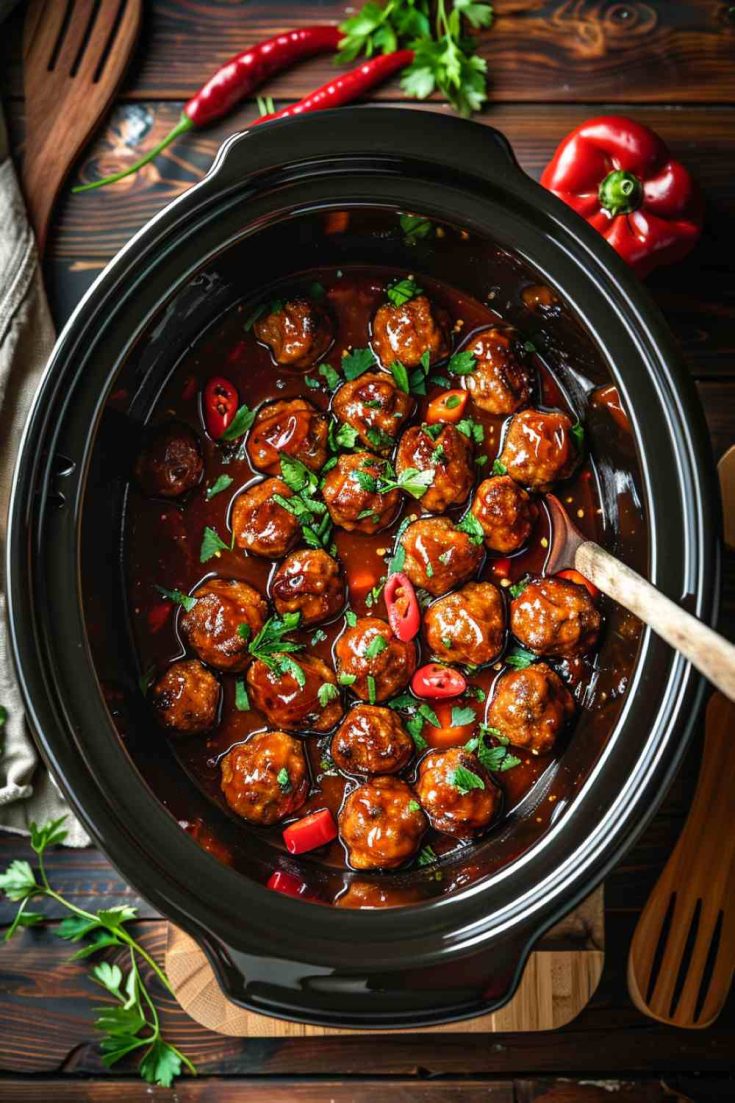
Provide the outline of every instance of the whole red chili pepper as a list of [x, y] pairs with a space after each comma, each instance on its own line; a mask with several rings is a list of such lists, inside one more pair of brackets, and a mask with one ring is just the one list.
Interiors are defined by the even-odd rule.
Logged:
[[218, 440], [225, 432], [235, 416], [238, 408], [238, 391], [227, 378], [215, 376], [208, 380], [203, 392], [202, 409], [205, 425], [208, 433], [213, 440]]
[[698, 188], [684, 166], [672, 158], [663, 140], [648, 127], [624, 116], [601, 116], [581, 124], [563, 140], [541, 178], [541, 183], [574, 209], [595, 227], [640, 276], [645, 276], [656, 267], [680, 260], [692, 249], [700, 235], [703, 217], [703, 204]]

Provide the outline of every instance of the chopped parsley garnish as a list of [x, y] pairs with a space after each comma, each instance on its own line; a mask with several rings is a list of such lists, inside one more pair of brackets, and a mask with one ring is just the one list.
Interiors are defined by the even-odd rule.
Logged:
[[421, 751], [426, 749], [428, 745], [422, 733], [424, 725], [424, 721], [422, 717], [415, 715], [408, 718], [405, 722], [405, 727], [412, 739], [417, 750]]
[[421, 811], [421, 806], [419, 802], [415, 799], [411, 799], [408, 803], [408, 811], [411, 813], [415, 813]]
[[418, 708], [418, 714], [433, 727], [440, 728], [441, 725], [436, 713], [427, 703], [421, 703]]
[[426, 238], [431, 233], [432, 227], [432, 223], [427, 219], [417, 215], [407, 214], [401, 214], [399, 220], [401, 229], [404, 234], [404, 240], [405, 244], [410, 245], [415, 244], [419, 240]]
[[342, 370], [346, 379], [352, 381], [375, 366], [376, 362], [374, 354], [370, 348], [361, 348], [345, 353], [342, 359]]
[[509, 752], [505, 746], [487, 747], [484, 742], [480, 742], [477, 751], [477, 756], [482, 765], [489, 771], [494, 772], [503, 772], [519, 765], [521, 760]]
[[373, 426], [366, 429], [366, 436], [371, 445], [378, 450], [383, 450], [392, 448], [394, 444], [394, 438], [384, 431], [377, 427]]
[[401, 362], [396, 360], [390, 366], [390, 370], [397, 385], [404, 393], [408, 394], [410, 390], [409, 376], [406, 368]]
[[442, 646], [447, 650], [451, 650], [453, 646], [453, 640], [448, 637], [442, 637], [441, 642]]
[[419, 853], [417, 859], [417, 864], [420, 866], [425, 866], [433, 864], [439, 860], [434, 850], [429, 846], [425, 846]]
[[468, 685], [466, 694], [473, 697], [480, 702], [484, 702], [486, 698], [485, 690], [482, 687], [474, 685]]
[[431, 562], [428, 558], [425, 563], [425, 571], [427, 578], [433, 578], [434, 574], [434, 569]]
[[175, 604], [182, 606], [187, 613], [196, 605], [196, 598], [186, 594], [178, 589], [172, 589], [170, 590], [160, 586], [155, 587], [161, 595], [169, 601]]
[[337, 679], [339, 684], [345, 686], [350, 686], [354, 684], [356, 680], [356, 675], [345, 672], [339, 672]]
[[427, 394], [426, 382], [430, 367], [430, 354], [427, 349], [422, 355], [420, 359], [419, 366], [411, 371], [409, 378], [409, 388], [411, 393], [418, 396], [422, 396]]
[[280, 677], [291, 675], [299, 687], [303, 688], [306, 682], [306, 678], [302, 668], [294, 659], [290, 657], [292, 653], [302, 650], [304, 645], [295, 641], [287, 639], [288, 634], [298, 627], [302, 616], [299, 612], [291, 612], [278, 616], [271, 616], [250, 644], [248, 649], [251, 656], [263, 662], [269, 669]]
[[204, 563], [208, 561], [212, 558], [220, 555], [222, 551], [228, 551], [233, 549], [221, 539], [216, 530], [207, 525], [204, 530], [200, 550], [200, 562]]
[[365, 655], [366, 659], [374, 659], [384, 651], [388, 646], [387, 640], [381, 635], [376, 635], [370, 642], [366, 650]]
[[327, 639], [327, 633], [323, 629], [319, 628], [314, 633], [311, 638], [311, 646], [315, 646], [320, 643]]
[[485, 790], [485, 781], [473, 771], [463, 766], [458, 766], [450, 775], [451, 784], [463, 795], [468, 793], [473, 790]]
[[241, 622], [237, 628], [237, 633], [243, 640], [247, 641], [251, 639], [252, 633], [252, 629], [249, 623], [245, 622]]
[[523, 592], [527, 586], [531, 578], [527, 575], [520, 580], [509, 587], [509, 591], [512, 597], [515, 598], [519, 597]]
[[585, 436], [585, 431], [581, 422], [578, 419], [571, 427], [569, 431], [578, 452], [582, 452], [584, 448]]
[[432, 424], [423, 424], [421, 427], [422, 432], [434, 442], [437, 440], [446, 427], [444, 423], [439, 422]]
[[452, 708], [451, 715], [450, 726], [455, 727], [465, 726], [475, 722], [476, 716], [474, 710], [468, 706], [456, 706]]
[[389, 300], [394, 306], [399, 307], [403, 305], [417, 296], [423, 293], [422, 290], [412, 277], [407, 277], [395, 281], [386, 288], [386, 295]]
[[379, 600], [386, 580], [386, 576], [382, 576], [376, 584], [371, 589], [366, 596], [365, 601], [367, 608], [372, 608]]
[[438, 464], [443, 463], [447, 460], [446, 452], [442, 444], [438, 444], [433, 450], [431, 456], [431, 460], [432, 464]]
[[460, 404], [461, 401], [458, 395], [454, 394], [450, 394], [444, 402], [445, 409], [450, 410], [457, 408]]
[[336, 390], [340, 385], [342, 381], [340, 375], [331, 365], [325, 363], [319, 366], [318, 372], [324, 379], [330, 391]]
[[507, 468], [500, 460], [496, 458], [493, 462], [492, 471], [493, 475], [503, 475], [507, 474]]
[[369, 703], [373, 705], [376, 703], [377, 697], [376, 682], [374, 676], [370, 675], [367, 675], [367, 680], [368, 697]]
[[304, 542], [311, 547], [332, 550], [333, 544], [333, 532], [332, 523], [324, 503], [314, 498], [319, 488], [319, 481], [316, 475], [299, 460], [293, 457], [282, 455], [280, 460], [282, 479], [294, 493], [292, 497], [287, 498], [279, 494], [274, 494], [271, 499], [296, 518], [301, 528]]
[[288, 487], [296, 493], [306, 490], [313, 492], [317, 489], [318, 483], [316, 475], [297, 458], [282, 454], [280, 460], [281, 476]]
[[324, 774], [336, 775], [338, 771], [335, 764], [328, 751], [324, 751], [320, 760], [320, 771]]
[[504, 662], [508, 665], [517, 669], [524, 669], [532, 665], [536, 662], [538, 657], [533, 653], [521, 647], [514, 647], [504, 658]]
[[318, 302], [324, 299], [326, 295], [326, 290], [323, 285], [318, 281], [314, 281], [309, 286], [308, 291], [309, 297]]
[[[397, 477], [393, 477], [393, 472], [387, 461], [381, 461], [382, 467], [382, 473], [378, 475], [366, 470], [359, 470], [355, 472], [355, 477], [360, 487], [368, 493], [386, 494], [395, 489], [401, 490], [415, 498], [420, 499], [434, 480], [434, 472], [430, 468], [423, 471], [413, 467], [406, 468]], [[370, 464], [374, 469], [377, 464]]]
[[530, 353], [534, 353], [537, 351], [537, 347], [533, 341], [529, 339], [523, 342], [523, 347], [524, 351]]
[[387, 707], [394, 709], [414, 708], [416, 704], [415, 698], [409, 693], [405, 692], [405, 693], [398, 695], [387, 702]]
[[235, 706], [238, 711], [250, 711], [250, 703], [248, 694], [246, 689], [245, 682], [241, 679], [237, 679], [235, 686]]
[[447, 549], [440, 553], [438, 557], [438, 561], [445, 566], [450, 562], [452, 557], [452, 553], [451, 549]]
[[303, 378], [307, 386], [312, 389], [320, 389], [321, 385], [320, 381], [311, 376], [307, 375]]
[[336, 685], [325, 681], [319, 688], [317, 695], [320, 706], [325, 707], [331, 701], [335, 699], [340, 695]]
[[459, 421], [456, 426], [459, 431], [474, 443], [479, 445], [483, 443], [485, 434], [484, 426], [480, 423], [471, 418], [464, 418]]
[[285, 792], [291, 791], [291, 782], [287, 768], [283, 767], [278, 772], [277, 777], [277, 781], [280, 788]]
[[226, 474], [221, 474], [210, 487], [205, 490], [204, 497], [209, 502], [213, 497], [227, 489], [233, 482], [233, 478]]
[[474, 514], [470, 510], [457, 525], [457, 529], [468, 535], [472, 543], [480, 546], [484, 540], [484, 531]]
[[[358, 431], [353, 427], [346, 423], [341, 423], [336, 430], [330, 424], [329, 437], [329, 445], [333, 452], [341, 449], [348, 450], [354, 448], [358, 439]], [[335, 456], [334, 462], [330, 461], [322, 467], [322, 474], [331, 468], [328, 464], [334, 465], [337, 461]]]
[[476, 357], [470, 351], [466, 350], [460, 352], [454, 353], [447, 364], [447, 368], [450, 373], [456, 375], [465, 375], [470, 373], [475, 370], [477, 363]]
[[355, 627], [357, 623], [357, 616], [354, 611], [348, 610], [344, 613], [347, 624], [351, 627]]
[[250, 409], [246, 404], [242, 404], [238, 409], [231, 423], [220, 436], [219, 440], [230, 441], [234, 441], [239, 439], [252, 425], [255, 418], [255, 411]]
[[487, 455], [480, 455], [476, 457], [474, 461], [477, 466], [481, 467], [486, 465], [488, 461]]

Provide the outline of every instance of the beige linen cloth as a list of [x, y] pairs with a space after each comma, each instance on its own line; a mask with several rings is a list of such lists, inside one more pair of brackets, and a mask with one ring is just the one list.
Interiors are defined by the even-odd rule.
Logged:
[[3, 576], [0, 580], [0, 704], [7, 710], [7, 719], [0, 736], [0, 829], [27, 834], [29, 821], [40, 823], [67, 813], [68, 845], [87, 846], [89, 838], [71, 813], [43, 764], [25, 725], [20, 695], [14, 674], [7, 631], [4, 584], [5, 543], [8, 505], [15, 457], [26, 418], [54, 341], [54, 331], [44, 291], [37, 252], [8, 150], [4, 122], [0, 108], [0, 550]]

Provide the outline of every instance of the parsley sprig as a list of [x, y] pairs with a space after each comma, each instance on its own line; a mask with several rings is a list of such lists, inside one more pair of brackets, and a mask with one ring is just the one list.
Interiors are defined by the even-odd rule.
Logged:
[[45, 865], [45, 853], [48, 847], [62, 843], [67, 835], [63, 816], [40, 827], [30, 823], [30, 844], [38, 859], [38, 871], [28, 861], [17, 859], [0, 875], [0, 888], [8, 899], [19, 904], [14, 920], [5, 935], [6, 942], [22, 927], [38, 926], [45, 916], [28, 908], [30, 901], [40, 898], [52, 899], [69, 913], [53, 931], [65, 941], [83, 943], [70, 960], [83, 960], [111, 947], [124, 952], [128, 958], [128, 973], [117, 963], [102, 961], [93, 966], [90, 976], [115, 1002], [99, 1005], [95, 1026], [102, 1034], [100, 1046], [103, 1064], [109, 1068], [128, 1054], [140, 1054], [139, 1074], [149, 1083], [169, 1088], [184, 1067], [196, 1075], [196, 1067], [176, 1046], [164, 1040], [157, 1009], [140, 970], [141, 962], [151, 969], [168, 994], [174, 994], [166, 974], [140, 943], [129, 932], [125, 924], [137, 917], [136, 908], [125, 905], [90, 912], [78, 907], [51, 887]]
[[273, 494], [273, 500], [284, 509], [295, 517], [301, 528], [303, 540], [308, 546], [333, 552], [333, 527], [325, 503], [315, 497], [320, 487], [318, 476], [299, 460], [282, 454], [280, 462], [282, 479], [294, 494], [288, 498], [279, 494]]
[[[361, 488], [369, 493], [376, 493], [385, 494], [396, 489], [403, 491], [416, 499], [420, 499], [435, 479], [432, 467], [422, 471], [417, 468], [409, 467], [396, 476], [390, 465], [387, 461], [380, 461], [382, 465], [382, 471], [378, 476], [367, 470], [357, 470], [355, 474], [356, 479]], [[374, 468], [378, 465], [373, 461], [370, 466]]]
[[293, 658], [293, 654], [303, 649], [303, 644], [287, 638], [288, 634], [298, 628], [301, 618], [300, 612], [288, 612], [280, 616], [273, 616], [268, 619], [261, 630], [250, 643], [248, 650], [252, 657], [261, 661], [272, 671], [281, 677], [290, 674], [301, 689], [306, 684], [306, 678], [303, 669]]

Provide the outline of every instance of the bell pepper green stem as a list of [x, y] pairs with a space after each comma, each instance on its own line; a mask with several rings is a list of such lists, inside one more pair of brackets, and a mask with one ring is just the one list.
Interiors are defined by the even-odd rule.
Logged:
[[613, 170], [602, 181], [599, 187], [598, 196], [601, 206], [607, 210], [613, 216], [631, 213], [641, 205], [643, 198], [643, 187], [639, 178], [632, 173], [622, 170]]
[[193, 128], [195, 123], [183, 112], [175, 127], [155, 146], [136, 162], [120, 172], [106, 176], [98, 180], [71, 188], [74, 194], [93, 190], [111, 184], [137, 172], [141, 168], [152, 161], [166, 148], [180, 136]]

